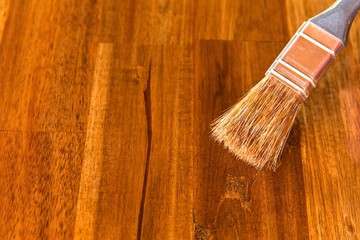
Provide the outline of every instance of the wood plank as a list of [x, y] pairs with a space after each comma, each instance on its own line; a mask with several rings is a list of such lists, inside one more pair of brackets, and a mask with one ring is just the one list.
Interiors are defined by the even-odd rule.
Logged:
[[1, 86], [0, 93], [1, 98], [0, 107], [1, 114], [0, 119], [0, 129], [13, 130], [60, 131], [70, 131], [74, 132], [85, 131], [88, 111], [91, 82], [93, 71], [93, 57], [96, 53], [93, 42], [94, 38], [93, 30], [94, 24], [86, 19], [94, 18], [95, 10], [90, 3], [70, 0], [64, 1], [58, 7], [52, 1], [28, 1], [24, 4], [15, 0], [10, 6], [9, 14], [0, 50], [0, 82]]
[[350, 68], [346, 63], [358, 61], [358, 56], [352, 55], [353, 59], [344, 55], [348, 51], [344, 51], [339, 60], [320, 85], [306, 104], [301, 117], [303, 126], [302, 139], [302, 150], [305, 184], [307, 192], [309, 223], [310, 232], [313, 238], [330, 235], [339, 238], [345, 237], [356, 239], [357, 235], [356, 231], [360, 218], [357, 210], [359, 206], [358, 197], [360, 193], [359, 176], [359, 151], [354, 151], [354, 147], [358, 142], [358, 123], [357, 119], [359, 106], [357, 101], [358, 97], [357, 93], [358, 86], [356, 78], [357, 73]]
[[[359, 164], [360, 155], [355, 146], [359, 146], [359, 126], [358, 122], [359, 110], [359, 81], [357, 80], [359, 72], [359, 44], [358, 44], [360, 25], [359, 19], [356, 19], [350, 33], [349, 43], [332, 66], [330, 70], [320, 82], [318, 86], [306, 102], [302, 112], [299, 117], [301, 128], [301, 152], [303, 164], [309, 229], [311, 239], [358, 239], [360, 234], [356, 231], [360, 225], [360, 217], [357, 210], [360, 206], [358, 199], [360, 195]], [[332, 4], [332, 1], [326, 0], [320, 1], [316, 4], [307, 4], [303, 2], [288, 0], [288, 12], [292, 11], [296, 14], [294, 20], [289, 21], [290, 31], [295, 30], [295, 25], [301, 24], [303, 20], [323, 10]]]
[[237, 40], [258, 41], [283, 41], [288, 39], [285, 11], [281, 11], [285, 1], [279, 1], [275, 4], [267, 1], [234, 1], [230, 0], [222, 1], [210, 0], [212, 1], [172, 0], [148, 1], [147, 0], [125, 1], [116, 2], [108, 0], [99, 1], [99, 10], [101, 31], [99, 36], [102, 42], [112, 41], [144, 45], [149, 45], [153, 44], [157, 45], [188, 44], [193, 43], [199, 39]]
[[286, 18], [286, 12], [284, 9], [285, 1], [238, 1], [226, 0], [222, 1], [211, 0], [207, 1], [196, 1], [195, 10], [195, 38], [198, 39], [221, 40], [235, 40], [258, 41], [281, 41], [288, 40], [288, 36]]
[[[276, 173], [265, 171], [258, 172], [236, 159], [209, 137], [209, 125], [214, 118], [229, 107], [263, 77], [266, 68], [272, 61], [271, 54], [279, 51], [283, 44], [265, 43], [200, 41], [196, 57], [196, 94], [195, 110], [197, 114], [195, 120], [197, 143], [196, 152], [197, 178], [194, 219], [196, 225], [195, 234], [195, 239], [207, 239], [211, 237], [218, 239], [308, 239], [304, 184], [302, 177], [301, 157], [299, 149], [299, 126], [296, 125], [285, 148], [282, 160], [282, 164]], [[250, 70], [248, 66], [254, 66]], [[262, 54], [266, 51], [267, 55]]]
[[146, 183], [146, 194], [142, 223], [140, 231], [142, 239], [191, 239], [193, 232], [192, 212], [194, 195], [193, 189], [195, 184], [194, 173], [194, 147], [193, 143], [194, 137], [193, 133], [194, 101], [194, 48], [185, 46], [177, 47], [158, 47], [153, 52], [151, 63], [151, 86], [148, 93], [151, 104], [150, 114], [152, 134], [151, 151], [148, 159], [149, 163], [148, 175]]
[[0, 168], [2, 172], [0, 179], [1, 192], [0, 203], [0, 235], [2, 239], [72, 239], [76, 212], [77, 195], [79, 187], [79, 179], [83, 155], [84, 133], [61, 133], [35, 132], [29, 133], [17, 131], [0, 131]]
[[83, 162], [81, 182], [79, 193], [79, 200], [77, 206], [76, 229], [76, 238], [81, 238], [85, 236], [92, 240], [95, 233], [97, 219], [96, 219], [99, 202], [101, 176], [103, 170], [102, 166], [104, 161], [104, 144], [106, 132], [104, 130], [106, 116], [108, 105], [108, 95], [111, 75], [113, 56], [113, 44], [109, 43], [110, 44], [99, 44], [99, 45], [94, 75], [94, 81], [91, 96], [90, 109], [85, 146], [84, 160]]
[[149, 106], [147, 94], [149, 90], [149, 77], [150, 61], [147, 47], [127, 48], [111, 43], [103, 43], [99, 46], [91, 97], [91, 103], [85, 148], [84, 161], [82, 170], [76, 222], [75, 239], [135, 239], [138, 233], [138, 227], [139, 219], [142, 213], [143, 184], [147, 169], [148, 152], [151, 136], [148, 129], [151, 127], [147, 113]]

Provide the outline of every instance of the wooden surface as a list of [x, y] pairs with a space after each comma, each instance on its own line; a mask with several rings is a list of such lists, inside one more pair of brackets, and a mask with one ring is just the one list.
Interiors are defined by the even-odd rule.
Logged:
[[257, 83], [288, 40], [304, 20], [326, 8], [333, 1], [265, 0], [256, 1], [236, 0], [126, 0], [122, 1], [102, 0], [95, 1], [75, 0], [52, 1], [48, 0], [0, 0], [0, 239], [303, 239], [360, 239], [360, 20], [355, 21], [348, 46], [308, 99], [296, 121], [282, 156], [281, 165], [276, 172], [264, 171], [258, 172], [235, 159], [209, 137], [209, 124]]

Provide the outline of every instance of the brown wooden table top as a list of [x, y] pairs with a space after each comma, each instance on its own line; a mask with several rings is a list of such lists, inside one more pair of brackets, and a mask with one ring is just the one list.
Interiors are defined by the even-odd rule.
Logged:
[[303, 21], [328, 7], [333, 1], [267, 0], [254, 1], [242, 0], [119, 0], [58, 0], [0, 0], [0, 239], [302, 239], [360, 239], [360, 19], [354, 21], [348, 45], [305, 103], [290, 135], [277, 171], [257, 171], [240, 162], [209, 137], [209, 124], [256, 84], [292, 35]]

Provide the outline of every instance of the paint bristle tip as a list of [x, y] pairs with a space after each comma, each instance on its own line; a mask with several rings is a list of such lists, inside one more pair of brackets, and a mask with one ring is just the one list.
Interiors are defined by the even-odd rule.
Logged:
[[211, 126], [212, 130], [212, 136], [219, 142], [223, 143], [226, 148], [235, 155], [238, 159], [242, 160], [258, 169], [268, 166], [269, 168], [276, 169], [277, 161], [284, 147], [287, 138], [303, 101], [302, 97], [280, 82], [274, 77], [270, 76], [265, 78], [261, 81], [252, 89], [236, 104], [224, 114], [214, 121]]

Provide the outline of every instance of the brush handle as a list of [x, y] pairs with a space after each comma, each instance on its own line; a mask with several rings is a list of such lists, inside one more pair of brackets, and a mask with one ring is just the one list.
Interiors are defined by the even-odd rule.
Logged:
[[338, 0], [328, 9], [316, 16], [308, 20], [331, 34], [341, 40], [344, 45], [347, 45], [349, 31], [352, 23], [357, 14], [360, 9], [360, 0]]

